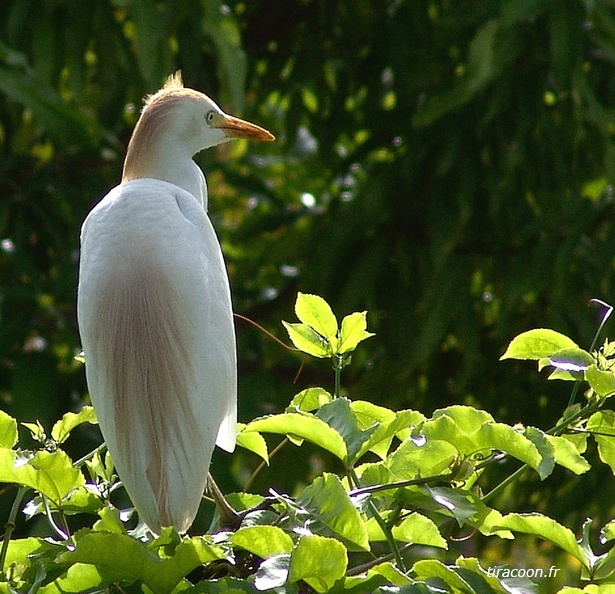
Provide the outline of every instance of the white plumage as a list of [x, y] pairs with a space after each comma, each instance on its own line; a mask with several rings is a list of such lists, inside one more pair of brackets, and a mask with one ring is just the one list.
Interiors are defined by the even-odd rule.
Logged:
[[222, 253], [207, 211], [207, 191], [204, 175], [191, 158], [199, 151], [237, 137], [268, 141], [274, 137], [264, 129], [224, 114], [214, 102], [202, 94], [183, 87], [177, 75], [147, 101], [129, 144], [122, 181], [91, 212], [82, 227], [78, 306], [78, 320], [85, 356], [88, 388], [104, 437], [119, 474], [141, 518], [155, 534], [168, 525], [185, 532], [194, 520], [205, 486], [214, 443], [228, 451], [234, 450], [236, 413], [236, 352], [230, 290]]

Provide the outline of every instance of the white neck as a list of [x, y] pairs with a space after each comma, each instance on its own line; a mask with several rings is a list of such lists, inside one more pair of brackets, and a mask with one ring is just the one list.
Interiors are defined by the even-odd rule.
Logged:
[[122, 179], [123, 182], [141, 178], [148, 178], [159, 179], [176, 185], [190, 193], [202, 204], [203, 208], [207, 211], [207, 188], [205, 176], [196, 163], [190, 158], [173, 158], [174, 151], [165, 151], [155, 156], [150, 152], [141, 152], [135, 155], [129, 155], [136, 158], [131, 159], [127, 158]]

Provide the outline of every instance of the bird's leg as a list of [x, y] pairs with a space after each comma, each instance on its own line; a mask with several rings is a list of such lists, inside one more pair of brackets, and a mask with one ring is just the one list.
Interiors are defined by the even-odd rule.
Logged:
[[208, 473], [207, 483], [207, 487], [213, 499], [220, 516], [220, 526], [238, 527], [242, 519], [242, 514], [240, 514], [230, 505], [217, 485], [211, 473]]

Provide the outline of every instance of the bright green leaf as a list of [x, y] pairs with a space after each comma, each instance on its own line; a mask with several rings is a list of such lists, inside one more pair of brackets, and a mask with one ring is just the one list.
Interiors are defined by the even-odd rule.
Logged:
[[320, 477], [316, 478], [313, 483], [304, 489], [297, 498], [297, 504], [310, 512], [315, 525], [311, 530], [321, 532], [323, 528], [326, 535], [334, 536], [343, 541], [350, 550], [369, 550], [368, 536], [363, 519], [355, 507], [338, 477], [333, 474], [325, 473]]
[[547, 439], [553, 447], [554, 451], [554, 455], [556, 463], [570, 470], [574, 473], [578, 475], [582, 474], [591, 469], [591, 465], [580, 454], [578, 450], [572, 442], [565, 437], [547, 435]]
[[454, 569], [435, 559], [421, 560], [414, 564], [412, 570], [418, 579], [432, 579], [437, 578], [441, 580], [450, 587], [453, 592], [465, 593], [469, 594], [475, 592], [468, 582], [461, 577]]
[[316, 295], [298, 293], [295, 308], [295, 312], [299, 320], [304, 324], [310, 327], [332, 344], [336, 343], [338, 328], [338, 322], [329, 304], [322, 298]]
[[564, 348], [548, 356], [549, 364], [559, 370], [569, 372], [575, 374], [582, 374], [587, 368], [595, 363], [594, 359], [588, 352], [578, 348]]
[[343, 461], [347, 456], [346, 445], [342, 436], [325, 422], [313, 415], [296, 413], [286, 413], [277, 415], [262, 417], [253, 421], [247, 425], [244, 431], [255, 431], [287, 435], [307, 440], [330, 452]]
[[360, 342], [375, 335], [367, 331], [367, 312], [355, 312], [343, 318], [340, 333], [340, 342], [338, 352], [340, 354], [348, 353], [354, 350]]
[[97, 421], [93, 407], [85, 405], [79, 413], [68, 412], [58, 421], [54, 425], [51, 432], [51, 437], [58, 443], [63, 443], [69, 436], [71, 431], [80, 424], [87, 423], [95, 424]]
[[314, 387], [303, 390], [294, 396], [287, 410], [289, 413], [293, 409], [298, 409], [305, 412], [310, 412], [316, 410], [333, 399], [332, 395], [321, 387]]
[[290, 323], [283, 321], [283, 324], [287, 331], [290, 339], [296, 348], [303, 352], [319, 358], [329, 358], [333, 353], [329, 344], [323, 340], [322, 336], [310, 327], [304, 324]]
[[515, 532], [533, 535], [537, 537], [551, 542], [570, 554], [587, 567], [587, 561], [583, 552], [575, 537], [574, 533], [568, 528], [560, 524], [553, 519], [538, 513], [520, 514], [516, 513], [512, 513], [504, 516], [498, 524], [498, 528], [505, 528]]
[[110, 579], [140, 579], [156, 594], [165, 594], [171, 591], [188, 572], [204, 563], [225, 558], [224, 551], [205, 537], [186, 538], [176, 547], [174, 555], [166, 559], [162, 559], [148, 550], [143, 543], [124, 534], [100, 532], [91, 532], [86, 529], [75, 535], [77, 541], [75, 550], [60, 555], [57, 561], [72, 565], [76, 563], [90, 564], [104, 569], [105, 575]]
[[[446, 541], [442, 536], [436, 525], [432, 520], [417, 512], [411, 513], [398, 524], [393, 526], [392, 533], [395, 540], [406, 543], [411, 543], [447, 549], [448, 545]], [[374, 542], [387, 540], [381, 528], [374, 518], [370, 518], [370, 520], [366, 523], [369, 535], [369, 540]]]
[[589, 418], [586, 426], [587, 430], [594, 434], [593, 436], [598, 446], [598, 451], [600, 459], [610, 467], [614, 475], [615, 473], [615, 412], [606, 410], [600, 412], [596, 412]]
[[231, 535], [230, 540], [233, 545], [244, 549], [264, 559], [269, 558], [282, 553], [291, 553], [293, 546], [293, 542], [290, 536], [280, 528], [273, 526], [251, 526], [249, 527], [241, 528]]
[[561, 349], [570, 348], [579, 348], [576, 344], [566, 336], [553, 330], [547, 329], [535, 329], [523, 333], [514, 338], [509, 345], [507, 349], [500, 359], [501, 360], [512, 358], [515, 359], [523, 359], [538, 360], [545, 357], [549, 357]]
[[596, 365], [590, 365], [585, 371], [585, 379], [593, 390], [600, 396], [605, 398], [614, 394], [615, 394], [615, 375], [610, 371], [605, 371], [598, 369]]
[[18, 431], [16, 420], [0, 409], [0, 447], [11, 448], [17, 443]]
[[108, 591], [105, 586], [109, 585], [109, 580], [103, 577], [99, 568], [94, 565], [76, 563], [70, 567], [59, 577], [49, 584], [38, 590], [38, 594], [76, 594], [88, 591]]
[[239, 433], [237, 435], [236, 439], [239, 446], [254, 453], [262, 459], [269, 465], [269, 461], [268, 450], [266, 442], [262, 435], [256, 431], [244, 431], [245, 425], [241, 424], [238, 424]]
[[413, 478], [437, 475], [441, 474], [448, 469], [454, 460], [458, 457], [459, 453], [455, 447], [447, 441], [431, 439], [423, 440], [417, 440], [407, 439], [386, 460], [385, 465], [398, 480], [408, 480]]
[[492, 416], [488, 413], [469, 406], [456, 405], [435, 411], [431, 420], [427, 420], [420, 428], [420, 432], [430, 439], [442, 440], [447, 441], [456, 447], [462, 455], [473, 455], [480, 453], [487, 456], [493, 450], [501, 450], [526, 463], [540, 473], [544, 471], [541, 464], [543, 458], [534, 444], [526, 437], [512, 427], [501, 423], [495, 423]]
[[59, 450], [54, 452], [40, 451], [30, 458], [19, 454], [12, 449], [0, 448], [0, 483], [15, 483], [33, 488], [49, 498], [55, 505], [61, 507], [62, 501], [71, 490], [85, 484], [85, 480], [81, 472], [73, 467], [71, 460], [63, 451]]
[[601, 543], [605, 543], [612, 540], [615, 540], [615, 519], [609, 522], [601, 529], [600, 536]]
[[335, 582], [343, 577], [346, 571], [348, 561], [346, 548], [338, 540], [314, 535], [301, 537], [291, 555], [289, 578], [290, 582], [294, 583], [303, 580], [319, 593], [327, 592], [333, 586]]
[[370, 568], [364, 573], [360, 575], [346, 576], [344, 583], [344, 591], [360, 592], [369, 591], [371, 592], [376, 586], [388, 584], [392, 584], [396, 586], [402, 586], [411, 583], [411, 580], [391, 563], [385, 562]]

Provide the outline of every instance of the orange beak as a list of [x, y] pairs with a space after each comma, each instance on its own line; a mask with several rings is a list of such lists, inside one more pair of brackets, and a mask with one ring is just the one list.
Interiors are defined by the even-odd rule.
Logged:
[[235, 117], [231, 116], [225, 114], [220, 122], [215, 126], [223, 130], [229, 138], [241, 138], [255, 141], [270, 142], [275, 140], [275, 136], [265, 129], [257, 125]]

